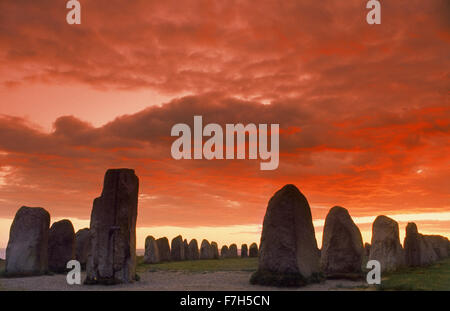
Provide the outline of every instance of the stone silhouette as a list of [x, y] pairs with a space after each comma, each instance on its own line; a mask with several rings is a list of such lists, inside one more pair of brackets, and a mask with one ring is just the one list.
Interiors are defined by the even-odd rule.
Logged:
[[75, 259], [80, 262], [82, 269], [85, 269], [86, 267], [87, 262], [90, 250], [90, 232], [88, 228], [86, 228], [79, 230], [75, 235]]
[[237, 245], [235, 244], [231, 244], [228, 250], [228, 257], [231, 258], [237, 258], [238, 256]]
[[241, 247], [241, 258], [247, 258], [248, 256], [248, 248], [247, 244], [242, 244]]
[[331, 209], [326, 217], [323, 232], [323, 240], [321, 252], [321, 268], [329, 277], [338, 276], [344, 277], [347, 274], [360, 274], [364, 251], [362, 237], [359, 228], [356, 226], [347, 210], [342, 207], [336, 206]]
[[258, 245], [256, 243], [252, 243], [250, 246], [249, 251], [249, 257], [258, 257], [259, 253], [258, 249]]
[[228, 258], [229, 256], [229, 250], [228, 246], [224, 245], [225, 246], [222, 246], [220, 253], [221, 258]]
[[49, 270], [58, 273], [62, 273], [67, 271], [66, 265], [70, 260], [75, 259], [75, 235], [74, 228], [70, 220], [65, 219], [60, 221], [53, 223], [49, 231], [48, 250], [48, 258]]
[[188, 248], [189, 252], [188, 253], [188, 260], [198, 260], [199, 258], [199, 253], [198, 244], [196, 239], [192, 239], [189, 243]]
[[170, 248], [168, 239], [165, 237], [164, 237], [156, 240], [159, 252], [160, 260], [162, 262], [171, 260], [170, 259]]
[[23, 206], [17, 212], [10, 229], [9, 239], [6, 251], [5, 276], [23, 276], [40, 275], [48, 272], [48, 240], [50, 220], [50, 215], [45, 209], [37, 207], [29, 207]]
[[438, 235], [424, 235], [424, 237], [434, 250], [436, 254], [439, 259], [443, 259], [448, 258], [450, 254], [449, 251], [450, 251], [449, 246], [450, 242], [449, 242], [448, 238]]
[[153, 264], [158, 263], [160, 262], [160, 258], [158, 246], [156, 241], [154, 237], [152, 236], [147, 236], [145, 242], [145, 244], [144, 263], [149, 264]]
[[105, 174], [103, 190], [101, 196], [94, 200], [91, 216], [90, 230], [91, 234], [91, 249], [87, 266], [87, 277], [84, 284], [107, 284], [128, 283], [134, 281], [136, 277], [136, 224], [138, 200], [139, 182], [138, 178], [135, 174], [134, 170], [128, 169], [110, 169]]
[[253, 284], [284, 286], [301, 286], [311, 282], [315, 282], [319, 280], [319, 255], [314, 230], [310, 208], [306, 198], [294, 185], [287, 185], [276, 192], [269, 202], [264, 219], [261, 240], [258, 268], [249, 281]]
[[369, 260], [377, 260], [381, 263], [381, 272], [390, 271], [394, 271], [404, 265], [404, 253], [399, 240], [399, 227], [396, 221], [386, 216], [381, 215], [376, 218], [372, 227], [372, 236]]
[[185, 256], [184, 251], [184, 247], [183, 240], [181, 235], [178, 235], [178, 236], [173, 239], [172, 238], [171, 247], [171, 253], [170, 259], [173, 261], [180, 261], [184, 260]]
[[187, 239], [184, 239], [183, 243], [184, 253], [184, 260], [188, 260], [189, 252], [189, 245], [187, 241]]
[[218, 245], [215, 241], [211, 242], [211, 246], [213, 257], [213, 259], [219, 259], [219, 254]]
[[214, 257], [213, 251], [211, 246], [209, 242], [205, 239], [203, 240], [202, 241], [200, 251], [200, 259], [213, 259]]
[[437, 261], [438, 257], [435, 252], [431, 244], [423, 235], [419, 233], [417, 227], [415, 223], [409, 222], [406, 227], [406, 234], [404, 242], [405, 256], [406, 264], [409, 266], [425, 266]]

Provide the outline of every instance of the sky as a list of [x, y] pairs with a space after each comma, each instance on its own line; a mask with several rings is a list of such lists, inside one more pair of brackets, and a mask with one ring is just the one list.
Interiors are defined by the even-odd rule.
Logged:
[[[370, 242], [372, 221], [378, 215], [387, 215], [399, 221], [401, 239], [407, 221], [415, 221], [422, 233], [450, 236], [450, 100], [449, 96], [450, 4], [444, 0], [383, 1], [381, 25], [366, 24], [366, 0], [290, 1], [250, 1], [229, 0], [155, 1], [81, 0], [81, 25], [67, 25], [65, 1], [0, 0], [0, 248], [6, 247], [11, 221], [21, 205], [45, 207], [54, 221], [69, 217], [77, 230], [88, 226], [93, 199], [100, 195], [105, 171], [109, 168], [133, 167], [140, 180], [137, 238], [137, 248], [143, 248], [146, 235], [215, 240], [221, 244], [259, 242], [262, 222], [269, 198], [285, 184], [295, 184], [309, 201], [320, 246], [324, 220], [330, 208], [337, 205], [347, 208], [361, 230], [365, 242]], [[193, 115], [202, 115], [204, 123], [280, 124], [280, 163], [276, 170], [260, 171], [259, 160], [174, 160], [171, 156], [171, 127], [179, 122], [193, 125]]]

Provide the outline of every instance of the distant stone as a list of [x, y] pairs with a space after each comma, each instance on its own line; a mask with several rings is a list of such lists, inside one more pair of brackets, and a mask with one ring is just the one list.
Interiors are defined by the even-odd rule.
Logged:
[[370, 252], [371, 245], [369, 243], [365, 243], [364, 246], [364, 254], [367, 258], [368, 256], [369, 258]]
[[396, 221], [388, 217], [382, 215], [377, 217], [374, 222], [372, 228], [372, 237], [369, 260], [377, 260], [381, 263], [381, 272], [390, 271], [394, 271], [404, 265], [404, 253], [399, 240], [399, 227]]
[[320, 259], [316, 241], [310, 208], [306, 198], [294, 185], [287, 185], [276, 192], [269, 202], [264, 219], [261, 238], [261, 242], [258, 266], [258, 270], [253, 274], [250, 280], [252, 284], [283, 286], [300, 286], [319, 281], [319, 263]]
[[221, 258], [228, 258], [229, 256], [229, 250], [228, 246], [224, 245], [225, 246], [222, 246], [220, 254], [221, 256]]
[[236, 258], [238, 257], [238, 253], [237, 246], [236, 244], [231, 244], [229, 248], [228, 255], [229, 258]]
[[417, 227], [415, 223], [409, 222], [406, 227], [406, 234], [404, 242], [406, 264], [413, 267], [416, 266], [424, 266], [429, 265], [433, 263], [438, 260], [438, 257], [434, 250], [432, 245], [423, 235], [419, 233]]
[[184, 260], [188, 260], [189, 250], [189, 245], [186, 238], [185, 240], [184, 238], [183, 242], [184, 254]]
[[200, 251], [200, 259], [213, 259], [214, 257], [213, 251], [211, 246], [209, 242], [205, 239], [203, 240], [202, 241]]
[[149, 264], [155, 264], [160, 262], [160, 257], [159, 252], [158, 245], [154, 237], [152, 236], [147, 236], [145, 242], [145, 244], [144, 263]]
[[94, 200], [91, 216], [90, 230], [91, 234], [91, 249], [87, 265], [87, 276], [84, 284], [107, 284], [128, 283], [133, 282], [136, 278], [136, 225], [139, 185], [139, 181], [133, 169], [110, 169], [105, 174], [103, 190], [101, 196]]
[[189, 249], [188, 256], [187, 260], [198, 260], [200, 256], [199, 257], [199, 252], [197, 240], [195, 239], [193, 239], [189, 242], [188, 247], [188, 251]]
[[70, 260], [75, 259], [75, 235], [74, 228], [70, 220], [65, 219], [60, 221], [53, 223], [49, 231], [48, 252], [49, 270], [58, 273], [62, 273], [67, 271], [66, 265]]
[[257, 253], [259, 252], [258, 249], [258, 245], [256, 243], [252, 243], [250, 246], [249, 251], [249, 257], [258, 257], [259, 254]]
[[219, 254], [218, 245], [215, 241], [211, 242], [211, 247], [213, 255], [213, 259], [219, 259]]
[[183, 240], [181, 235], [178, 235], [178, 236], [173, 239], [172, 238], [171, 247], [171, 257], [170, 257], [172, 261], [180, 261], [184, 260], [185, 255], [184, 252], [184, 247]]
[[326, 217], [323, 232], [323, 242], [321, 252], [321, 269], [329, 276], [361, 273], [361, 267], [364, 253], [362, 238], [359, 228], [356, 226], [347, 210], [342, 207], [336, 206], [331, 209]]
[[23, 206], [17, 212], [10, 229], [9, 239], [6, 251], [5, 276], [28, 276], [44, 274], [48, 272], [48, 240], [50, 220], [50, 215], [45, 209], [36, 207], [27, 207]]
[[86, 228], [79, 230], [75, 235], [75, 256], [76, 260], [80, 262], [82, 269], [85, 269], [86, 267], [90, 249], [90, 232], [88, 228]]
[[448, 238], [438, 235], [424, 235], [424, 237], [432, 247], [434, 250], [436, 254], [439, 259], [443, 259], [448, 258], [450, 254], [449, 251], [449, 242]]
[[164, 237], [156, 240], [159, 252], [160, 260], [162, 262], [169, 261], [170, 259], [170, 249], [169, 242], [167, 238], [168, 237]]
[[247, 244], [242, 244], [241, 247], [241, 258], [247, 258], [248, 256], [248, 248]]

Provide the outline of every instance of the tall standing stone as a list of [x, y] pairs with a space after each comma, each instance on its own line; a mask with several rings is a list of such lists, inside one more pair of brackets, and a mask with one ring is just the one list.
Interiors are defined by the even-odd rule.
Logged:
[[284, 286], [297, 286], [304, 285], [310, 282], [318, 281], [319, 273], [319, 255], [314, 230], [310, 208], [306, 198], [294, 185], [286, 185], [281, 189], [270, 199], [264, 219], [261, 240], [258, 269], [252, 276], [250, 282], [254, 284]]
[[249, 257], [258, 257], [259, 253], [258, 249], [258, 245], [256, 243], [252, 243], [250, 246], [249, 251]]
[[165, 237], [164, 237], [156, 240], [159, 252], [160, 260], [162, 262], [171, 260], [170, 259], [170, 248], [168, 239]]
[[91, 234], [91, 251], [88, 259], [86, 284], [105, 284], [128, 283], [136, 279], [136, 226], [138, 199], [139, 181], [133, 169], [110, 169], [105, 174], [103, 190], [101, 196], [95, 199], [93, 205], [90, 228]]
[[154, 237], [152, 236], [147, 236], [145, 241], [145, 245], [144, 262], [147, 264], [153, 264], [158, 263], [160, 262], [160, 258], [158, 246], [156, 241]]
[[231, 258], [236, 258], [238, 257], [238, 253], [237, 246], [236, 244], [231, 244], [228, 251], [228, 257]]
[[381, 272], [390, 271], [394, 271], [404, 265], [404, 253], [399, 240], [399, 227], [396, 221], [386, 216], [381, 215], [376, 218], [372, 227], [372, 236], [369, 260], [377, 260], [381, 263]]
[[222, 246], [220, 254], [221, 258], [228, 258], [229, 256], [229, 250], [228, 246], [224, 245], [225, 246]]
[[49, 231], [48, 254], [49, 270], [58, 273], [62, 273], [67, 271], [66, 265], [70, 260], [75, 259], [75, 233], [74, 228], [70, 220], [65, 219], [60, 221], [53, 223]]
[[218, 259], [220, 258], [219, 254], [218, 245], [215, 241], [211, 242], [212, 255], [212, 259]]
[[247, 258], [248, 256], [248, 248], [247, 244], [242, 244], [241, 247], [241, 258]]
[[184, 251], [184, 247], [183, 240], [181, 235], [178, 235], [178, 236], [173, 239], [172, 238], [171, 247], [171, 260], [174, 261], [180, 261], [184, 260], [185, 256]]
[[338, 206], [332, 207], [326, 217], [323, 232], [323, 240], [321, 252], [321, 269], [330, 277], [334, 275], [344, 276], [346, 274], [357, 274], [361, 273], [361, 268], [364, 252], [362, 237], [359, 228], [356, 226], [347, 210]]
[[80, 262], [82, 269], [85, 269], [86, 267], [87, 262], [90, 250], [90, 232], [89, 228], [85, 228], [80, 230], [75, 234], [75, 256], [76, 260]]
[[406, 227], [406, 234], [404, 242], [405, 256], [406, 264], [409, 266], [425, 266], [433, 263], [439, 259], [435, 252], [431, 244], [423, 235], [419, 233], [417, 227], [415, 223], [409, 222]]
[[45, 209], [37, 207], [29, 207], [23, 206], [17, 212], [10, 229], [9, 239], [6, 251], [5, 274], [8, 276], [27, 276], [44, 274], [48, 272], [48, 240], [50, 220], [50, 215]]
[[209, 242], [205, 239], [203, 240], [202, 241], [200, 251], [200, 259], [213, 259], [214, 254], [213, 253], [212, 248]]
[[199, 253], [198, 244], [196, 239], [192, 239], [189, 243], [188, 248], [189, 249], [188, 256], [187, 260], [198, 260], [199, 258]]

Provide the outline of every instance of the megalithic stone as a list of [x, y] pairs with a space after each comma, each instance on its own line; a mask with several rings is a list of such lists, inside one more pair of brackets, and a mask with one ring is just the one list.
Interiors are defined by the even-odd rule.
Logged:
[[170, 257], [171, 261], [181, 261], [185, 259], [184, 249], [184, 245], [183, 240], [181, 235], [176, 236], [178, 237], [173, 238], [171, 244], [171, 248]]
[[219, 255], [218, 244], [216, 242], [212, 241], [210, 245], [211, 246], [212, 254], [212, 259], [219, 259]]
[[53, 272], [59, 273], [63, 273], [67, 271], [66, 265], [70, 260], [75, 259], [75, 233], [74, 228], [70, 220], [65, 219], [60, 221], [53, 223], [49, 231], [48, 254], [49, 270]]
[[86, 228], [79, 230], [75, 235], [75, 244], [76, 246], [75, 251], [75, 255], [76, 259], [80, 262], [82, 269], [86, 269], [86, 266], [88, 257], [90, 250], [90, 230], [87, 228]]
[[156, 240], [159, 252], [160, 260], [162, 262], [169, 261], [170, 259], [170, 246], [167, 237], [163, 237]]
[[138, 178], [135, 174], [134, 170], [128, 169], [110, 169], [105, 174], [103, 191], [100, 197], [94, 200], [91, 216], [90, 233], [91, 231], [91, 251], [88, 259], [86, 284], [106, 284], [129, 283], [136, 279], [136, 226], [139, 184]]
[[228, 250], [228, 257], [231, 258], [237, 258], [238, 256], [237, 245], [235, 244], [231, 244]]
[[248, 248], [247, 244], [242, 244], [241, 247], [241, 258], [245, 258], [248, 257]]

